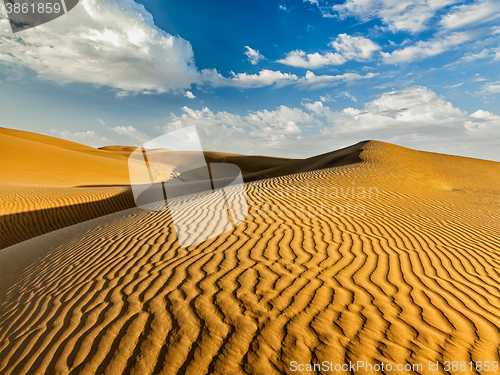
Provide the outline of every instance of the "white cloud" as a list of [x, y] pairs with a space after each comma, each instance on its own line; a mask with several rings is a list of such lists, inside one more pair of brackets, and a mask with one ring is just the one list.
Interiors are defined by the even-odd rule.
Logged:
[[113, 141], [107, 138], [92, 130], [84, 132], [73, 132], [66, 130], [50, 129], [49, 132], [52, 135], [71, 141], [88, 145], [92, 147], [100, 147], [105, 145], [109, 145], [114, 143]]
[[460, 82], [462, 83], [458, 83], [454, 85], [444, 86], [444, 88], [454, 88], [462, 86], [464, 83], [465, 82]]
[[352, 100], [353, 102], [357, 102], [357, 98], [353, 95], [348, 92], [343, 92], [336, 96], [338, 97], [342, 97], [342, 96]]
[[291, 66], [305, 68], [319, 68], [324, 66], [333, 65], [339, 65], [343, 64], [348, 60], [340, 54], [336, 53], [328, 52], [322, 55], [317, 52], [311, 54], [307, 54], [301, 50], [296, 50], [288, 53], [285, 59], [276, 60], [280, 63]]
[[488, 84], [484, 86], [484, 88], [485, 90], [491, 93], [500, 93], [500, 84]]
[[371, 130], [381, 128], [401, 128], [407, 131], [409, 125], [418, 127], [425, 126], [433, 126], [435, 127], [452, 125], [454, 120], [458, 120], [465, 117], [465, 113], [440, 97], [436, 95], [433, 91], [423, 87], [415, 87], [413, 88], [385, 93], [379, 98], [365, 104], [363, 109], [347, 108], [344, 109], [334, 116], [338, 125], [337, 131], [342, 132], [350, 132], [364, 130]]
[[486, 111], [479, 110], [470, 115], [455, 106], [426, 87], [413, 87], [403, 90], [390, 92], [382, 94], [379, 98], [367, 103], [360, 109], [350, 107], [339, 111], [332, 111], [327, 107], [315, 108], [316, 112], [322, 116], [322, 122], [334, 124], [324, 131], [323, 137], [332, 137], [348, 140], [352, 143], [365, 139], [375, 139], [394, 143], [409, 147], [430, 151], [500, 160], [500, 117]]
[[230, 152], [296, 157], [310, 156], [331, 151], [367, 139], [375, 139], [399, 144], [404, 146], [431, 151], [500, 160], [500, 150], [498, 146], [500, 139], [500, 117], [486, 111], [479, 110], [469, 115], [432, 91], [424, 87], [414, 87], [403, 90], [388, 92], [359, 108], [348, 107], [336, 112], [322, 102], [303, 103], [303, 108], [291, 108], [282, 106], [270, 111], [251, 111], [244, 115], [238, 115], [226, 112], [213, 112], [206, 108], [200, 111], [184, 107], [181, 116], [172, 114], [170, 120], [163, 130], [170, 131], [190, 125], [196, 125], [200, 134], [205, 149]]
[[468, 131], [472, 133], [480, 132], [484, 131], [488, 131], [490, 127], [495, 127], [496, 129], [500, 129], [500, 117], [495, 115], [490, 112], [482, 110], [478, 110], [469, 116], [470, 120], [465, 122], [465, 126]]
[[323, 54], [317, 53], [307, 54], [303, 51], [299, 50], [289, 52], [285, 58], [276, 62], [296, 67], [309, 68], [318, 68], [330, 65], [340, 65], [350, 60], [364, 61], [370, 59], [374, 52], [380, 50], [380, 47], [372, 41], [360, 36], [350, 36], [346, 34], [341, 34], [334, 40], [328, 44], [338, 52], [327, 52]]
[[246, 48], [245, 54], [252, 65], [254, 65], [258, 64], [258, 62], [266, 58], [257, 50], [255, 50], [248, 46], [244, 47]]
[[[23, 67], [36, 71], [38, 78], [64, 83], [78, 82], [110, 87], [116, 89], [116, 97], [120, 98], [136, 93], [146, 94], [172, 92], [184, 95], [192, 85], [203, 86], [249, 88], [287, 84], [299, 80], [296, 75], [279, 71], [263, 70], [258, 74], [234, 73], [228, 78], [224, 77], [214, 69], [207, 69], [200, 71], [195, 67], [193, 50], [189, 42], [179, 37], [172, 36], [154, 25], [152, 15], [145, 10], [144, 6], [129, 0], [83, 0], [70, 13], [51, 22], [16, 34], [12, 33], [4, 8], [0, 8], [0, 63], [16, 68]], [[264, 58], [251, 52], [252, 58]]]
[[475, 53], [468, 53], [461, 58], [460, 60], [467, 62], [476, 61], [474, 60], [482, 59], [486, 58], [490, 56], [490, 49], [484, 49], [478, 53], [474, 54]]
[[115, 94], [116, 99], [117, 98], [123, 98], [129, 96], [129, 92], [127, 91], [120, 91]]
[[243, 89], [255, 88], [267, 86], [281, 87], [289, 85], [294, 85], [302, 89], [308, 88], [312, 90], [327, 87], [335, 86], [344, 83], [348, 83], [360, 80], [368, 79], [377, 75], [373, 73], [369, 73], [364, 76], [357, 73], [347, 73], [339, 75], [323, 75], [317, 76], [312, 72], [308, 70], [303, 78], [293, 74], [263, 69], [258, 74], [236, 73], [232, 72], [232, 76], [229, 78], [224, 77], [214, 70], [209, 71], [205, 71], [205, 79], [212, 87], [233, 87]]
[[450, 65], [455, 65], [463, 62], [468, 63], [483, 59], [491, 59], [492, 61], [496, 61], [500, 60], [500, 47], [494, 47], [492, 48], [485, 48], [480, 51], [476, 53], [470, 52], [465, 53], [462, 57]]
[[349, 16], [354, 17], [364, 22], [377, 18], [381, 19], [383, 23], [387, 25], [390, 30], [394, 32], [399, 31], [419, 32], [427, 28], [427, 23], [436, 13], [440, 9], [446, 6], [457, 2], [457, 0], [401, 0], [397, 1], [393, 0], [348, 0], [343, 4], [338, 4], [323, 9], [325, 16], [331, 16], [330, 9], [337, 13], [343, 19]]
[[447, 29], [457, 29], [481, 22], [487, 22], [500, 17], [500, 3], [497, 1], [479, 1], [471, 4], [464, 4], [453, 8], [451, 12], [442, 17], [440, 24]]
[[98, 122], [103, 126], [106, 126], [105, 121], [101, 120], [103, 119], [98, 118]]
[[149, 137], [132, 126], [124, 127], [126, 126], [117, 126], [113, 128], [112, 129], [112, 130], [119, 134], [129, 136], [129, 137], [138, 141], [142, 144], [150, 140], [150, 137]]
[[336, 100], [329, 94], [325, 95], [327, 96], [320, 96], [320, 100], [323, 102], [335, 102]]
[[[500, 161], [500, 116], [480, 109], [469, 115], [426, 87], [413, 87], [404, 90], [387, 92], [357, 108], [349, 107], [339, 110], [334, 110], [321, 101], [303, 103], [301, 108], [280, 106], [273, 110], [249, 111], [243, 115], [226, 112], [214, 112], [207, 108], [200, 110], [184, 107], [180, 115], [172, 114], [162, 130], [167, 132], [196, 124], [205, 150], [210, 150], [252, 154], [297, 157], [311, 156], [330, 151], [367, 139], [374, 139], [394, 143], [413, 148], [490, 159]], [[74, 132], [51, 129], [50, 134], [73, 141], [97, 147], [116, 143], [94, 131]], [[117, 126], [111, 130], [135, 140], [136, 145], [142, 144], [150, 138], [132, 126]], [[494, 89], [500, 92], [498, 83]]]
[[184, 96], [190, 99], [193, 99], [197, 97], [190, 91], [186, 91]]
[[200, 75], [194, 64], [193, 51], [190, 43], [183, 39], [169, 34], [155, 26], [152, 15], [142, 5], [130, 0], [81, 0], [79, 4], [65, 16], [35, 28], [13, 34], [2, 6], [0, 24], [0, 63], [26, 67], [36, 72], [39, 78], [65, 83], [72, 82], [81, 82], [111, 87], [128, 92], [158, 93], [188, 88], [194, 82], [200, 81]]
[[181, 116], [173, 114], [163, 130], [167, 132], [182, 128], [187, 126], [196, 125], [205, 150], [213, 150], [217, 151], [224, 150], [230, 152], [260, 153], [265, 155], [273, 153], [272, 148], [279, 149], [287, 144], [289, 140], [297, 138], [302, 132], [300, 125], [305, 127], [314, 122], [312, 116], [301, 109], [281, 106], [272, 111], [265, 110], [259, 111], [250, 111], [243, 116], [226, 112], [213, 112], [207, 108], [200, 110], [183, 107]]
[[330, 75], [322, 75], [316, 76], [312, 71], [307, 71], [305, 77], [298, 79], [296, 85], [301, 88], [308, 88], [312, 90], [335, 86], [344, 83], [349, 83], [360, 80], [369, 79], [374, 77], [378, 74], [368, 73], [364, 76], [357, 73], [346, 73], [334, 76]]
[[212, 86], [217, 87], [224, 86], [240, 88], [254, 88], [275, 85], [284, 85], [292, 83], [298, 80], [298, 75], [287, 73], [283, 73], [279, 71], [275, 71], [264, 69], [257, 74], [237, 73], [232, 72], [232, 76], [229, 78], [224, 77], [214, 70], [208, 71], [204, 71], [205, 80]]
[[384, 62], [388, 64], [406, 63], [438, 55], [447, 51], [455, 47], [474, 39], [477, 33], [469, 32], [457, 32], [443, 37], [436, 37], [429, 41], [419, 41], [414, 45], [406, 47], [402, 49], [396, 50], [391, 53], [381, 52]]
[[356, 60], [358, 61], [370, 59], [373, 53], [381, 49], [382, 48], [369, 39], [359, 36], [350, 36], [344, 33], [339, 35], [336, 39], [329, 43], [329, 45], [336, 49], [342, 56], [349, 60]]

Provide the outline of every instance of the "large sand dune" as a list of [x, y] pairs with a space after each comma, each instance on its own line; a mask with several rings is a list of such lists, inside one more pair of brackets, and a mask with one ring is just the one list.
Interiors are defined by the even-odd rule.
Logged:
[[[0, 128], [0, 220], [0, 249], [55, 230], [108, 214], [135, 207], [132, 193], [129, 186], [130, 182], [128, 157], [135, 147], [121, 146], [110, 146], [97, 149], [76, 143], [45, 135], [5, 128]], [[249, 156], [216, 152], [205, 152], [205, 157], [208, 163], [231, 163], [239, 166], [246, 181], [251, 181], [294, 173], [358, 162], [363, 142], [355, 146], [304, 160], [300, 160], [261, 156]]]
[[[268, 168], [287, 169], [295, 162], [298, 172], [245, 184], [251, 212], [245, 221], [233, 230], [206, 242], [180, 249], [169, 212], [146, 211], [133, 208], [61, 229], [0, 250], [0, 373], [5, 374], [316, 374], [320, 371], [292, 371], [291, 363], [302, 364], [328, 362], [334, 366], [356, 361], [393, 366], [393, 374], [491, 374], [495, 371], [443, 370], [443, 362], [490, 361], [499, 361], [500, 323], [500, 163], [416, 151], [374, 141], [360, 143], [348, 151], [318, 160], [316, 168], [331, 168], [305, 171], [308, 167], [304, 161], [279, 161]], [[396, 372], [396, 365], [423, 365], [422, 370]], [[381, 372], [353, 370], [320, 373], [369, 374]], [[429, 363], [440, 362], [439, 371], [429, 371]]]

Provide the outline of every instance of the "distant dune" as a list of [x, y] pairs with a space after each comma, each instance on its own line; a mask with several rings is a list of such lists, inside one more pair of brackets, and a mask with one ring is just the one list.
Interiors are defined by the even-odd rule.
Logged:
[[[248, 182], [245, 187], [250, 207], [249, 217], [234, 230], [197, 245], [180, 248], [169, 211], [156, 212], [127, 207], [120, 194], [127, 194], [126, 155], [132, 150], [123, 146], [94, 149], [48, 137], [2, 129], [2, 215], [31, 213], [10, 226], [7, 232], [29, 232], [31, 227], [48, 225], [53, 231], [0, 250], [0, 374], [319, 374], [319, 371], [293, 371], [299, 365], [329, 363], [333, 366], [360, 361], [372, 365], [391, 365], [393, 374], [492, 374], [496, 372], [472, 371], [469, 362], [500, 361], [500, 163], [417, 151], [377, 141], [366, 141], [344, 149], [304, 160], [207, 153], [207, 159], [239, 164]], [[320, 374], [363, 374], [384, 373], [383, 371], [324, 371]], [[467, 363], [465, 370], [444, 371], [447, 362]], [[62, 229], [66, 220], [81, 221], [96, 218]], [[77, 212], [68, 209], [81, 203], [90, 203]], [[412, 370], [395, 371], [398, 365], [408, 365]], [[38, 157], [18, 149], [39, 151]], [[40, 208], [54, 211], [41, 216]], [[439, 362], [438, 372], [428, 367]], [[7, 167], [6, 160], [22, 168]], [[116, 204], [103, 209], [113, 198]]]

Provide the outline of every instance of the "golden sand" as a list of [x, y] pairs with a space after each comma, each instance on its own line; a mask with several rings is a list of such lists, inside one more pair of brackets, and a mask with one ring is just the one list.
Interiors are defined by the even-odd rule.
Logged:
[[[365, 362], [374, 365], [422, 365], [422, 371], [392, 371], [396, 374], [444, 374], [445, 362], [499, 361], [500, 330], [500, 163], [415, 151], [382, 142], [362, 142], [348, 151], [315, 158], [313, 171], [302, 161], [275, 161], [265, 170], [278, 176], [245, 184], [251, 213], [235, 230], [199, 244], [180, 249], [169, 212], [155, 212], [132, 208], [48, 233], [0, 250], [0, 373], [5, 374], [316, 374], [320, 371], [292, 371], [291, 363], [302, 364]], [[10, 201], [30, 205], [29, 211], [43, 198]], [[126, 155], [98, 158], [101, 163], [113, 163]], [[468, 367], [450, 374], [477, 374]], [[440, 362], [438, 371], [429, 371], [429, 363]], [[320, 373], [352, 374], [344, 370]], [[354, 374], [383, 373], [360, 370]], [[100, 153], [81, 151], [95, 157]]]

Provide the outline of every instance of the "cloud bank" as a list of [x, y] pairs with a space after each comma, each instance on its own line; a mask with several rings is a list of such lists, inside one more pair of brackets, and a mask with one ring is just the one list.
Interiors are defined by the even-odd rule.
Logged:
[[297, 157], [306, 157], [333, 150], [368, 139], [373, 139], [395, 143], [400, 145], [429, 151], [500, 160], [500, 152], [497, 146], [500, 140], [500, 117], [486, 111], [479, 110], [469, 115], [428, 88], [416, 86], [403, 90], [387, 92], [376, 99], [366, 103], [360, 108], [347, 107], [337, 112], [321, 101], [303, 104], [302, 108], [279, 107], [274, 110], [250, 111], [244, 116], [227, 112], [214, 112], [207, 108], [200, 110], [184, 107], [180, 115], [171, 114], [170, 119], [162, 130], [166, 132], [195, 124], [202, 138], [205, 149], [239, 153]]

